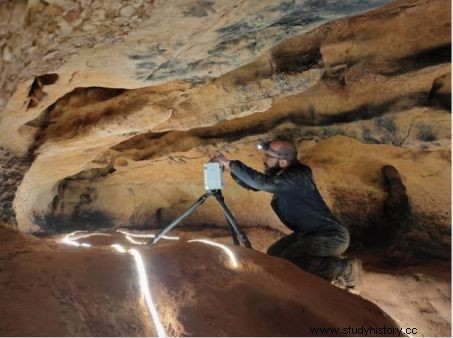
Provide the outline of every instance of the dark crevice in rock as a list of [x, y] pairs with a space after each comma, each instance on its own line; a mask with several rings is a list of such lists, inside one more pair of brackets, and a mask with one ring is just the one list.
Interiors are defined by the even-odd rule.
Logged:
[[385, 70], [381, 71], [381, 74], [389, 76], [394, 76], [422, 69], [427, 67], [451, 62], [451, 44], [447, 44], [439, 46], [433, 48], [421, 51], [415, 54], [404, 57], [394, 62], [394, 70]]
[[405, 187], [398, 171], [393, 165], [386, 165], [381, 168], [381, 171], [384, 178], [384, 185], [387, 195], [382, 208], [382, 217], [370, 230], [367, 234], [367, 246], [375, 248], [390, 248], [393, 246], [397, 245], [398, 238], [397, 234], [411, 222], [411, 209]]
[[54, 84], [58, 81], [59, 77], [55, 72], [50, 74], [45, 74], [41, 76], [36, 77], [32, 83], [30, 90], [28, 94], [28, 102], [27, 109], [31, 108], [36, 107], [41, 100], [47, 95], [43, 90], [44, 86]]
[[275, 65], [275, 73], [297, 73], [301, 72], [306, 71], [313, 68], [320, 68], [322, 61], [322, 56], [319, 48], [301, 53], [300, 51], [290, 53], [288, 52], [276, 50], [273, 54], [273, 57]]
[[435, 94], [435, 96], [430, 96], [429, 101], [434, 107], [439, 107], [447, 111], [451, 112], [451, 103], [452, 99], [451, 94]]
[[404, 110], [418, 106], [422, 107], [427, 105], [428, 94], [425, 92], [416, 92], [389, 100], [376, 105], [369, 104], [363, 105], [355, 109], [330, 117], [324, 118], [320, 125], [326, 125], [338, 123], [347, 123], [359, 120], [366, 120], [381, 116], [392, 110]]
[[388, 191], [388, 196], [384, 203], [383, 212], [389, 223], [395, 223], [400, 224], [406, 222], [409, 218], [411, 214], [411, 209], [405, 186], [398, 171], [394, 166], [388, 165], [382, 167], [381, 171], [385, 179], [385, 183]]
[[120, 143], [113, 147], [111, 148], [117, 151], [121, 151], [133, 148], [138, 149], [144, 149], [146, 146], [143, 141], [144, 137], [148, 140], [152, 140], [156, 139], [156, 140], [171, 132], [172, 131], [168, 131], [164, 132], [160, 132], [154, 133], [155, 132], [150, 132], [143, 134], [136, 135], [129, 139]]
[[44, 143], [44, 139], [45, 131], [51, 123], [50, 117], [50, 113], [54, 108], [56, 104], [52, 104], [42, 113], [40, 117], [31, 121], [27, 122], [26, 125], [37, 128], [36, 132], [34, 136], [34, 140], [28, 150], [28, 156], [34, 160], [36, 150]]
[[[25, 124], [37, 128], [34, 138], [34, 142], [29, 149], [29, 154], [33, 155], [38, 148], [47, 140], [64, 136], [68, 137], [73, 136], [88, 127], [93, 125], [104, 118], [124, 111], [123, 109], [119, 110], [115, 110], [113, 106], [105, 105], [100, 109], [90, 109], [91, 105], [110, 100], [124, 93], [127, 89], [115, 88], [90, 87], [88, 88], [77, 88], [68, 93], [51, 105], [37, 118]], [[135, 104], [144, 103], [140, 101]]]
[[428, 97], [428, 101], [432, 106], [440, 108], [445, 110], [451, 112], [451, 73], [434, 80], [433, 85]]

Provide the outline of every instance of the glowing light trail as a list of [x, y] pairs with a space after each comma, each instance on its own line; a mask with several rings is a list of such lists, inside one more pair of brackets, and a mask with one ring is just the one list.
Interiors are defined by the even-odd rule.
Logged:
[[74, 232], [69, 234], [64, 237], [61, 241], [63, 243], [68, 245], [77, 246], [79, 247], [80, 245], [81, 244], [75, 241], [76, 240], [71, 239], [71, 236], [75, 235], [77, 233], [84, 232], [82, 231], [76, 231]]
[[[134, 258], [139, 276], [139, 282], [141, 289], [142, 295], [144, 296], [147, 307], [152, 319], [159, 338], [166, 338], [167, 336], [158, 315], [157, 310], [152, 299], [147, 276], [143, 259], [140, 253], [135, 249], [129, 249], [127, 252], [134, 257]], [[90, 247], [91, 245], [87, 243], [79, 243], [69, 237], [81, 231], [77, 231], [65, 236], [61, 241], [65, 244], [81, 247], [80, 246]], [[117, 251], [123, 253], [127, 253], [124, 247], [118, 244], [113, 244], [110, 246]], [[88, 234], [77, 237], [76, 239], [84, 238], [96, 235], [107, 235], [109, 234], [95, 233], [91, 233], [93, 234]], [[126, 235], [127, 238], [135, 242], [129, 235]]]
[[134, 240], [131, 236], [127, 235], [126, 236], [126, 237], [131, 243], [136, 244], [143, 245], [147, 244], [147, 242], [139, 241]]
[[82, 238], [87, 238], [93, 236], [110, 236], [110, 234], [100, 233], [99, 232], [84, 234], [76, 236], [73, 236], [78, 233], [83, 233], [87, 231], [75, 231], [65, 236], [61, 241], [62, 243], [74, 246], [81, 247], [91, 247], [91, 244], [85, 243], [80, 243], [76, 241]]
[[[164, 329], [159, 317], [153, 301], [151, 295], [148, 282], [148, 278], [146, 272], [141, 254], [135, 249], [131, 249], [126, 251], [134, 257], [139, 275], [139, 279], [141, 290], [143, 295], [150, 314], [153, 321], [159, 337], [167, 337]], [[110, 246], [122, 253], [126, 253], [124, 247], [118, 244], [114, 244]]]
[[[157, 236], [154, 234], [136, 234], [121, 230], [116, 230], [119, 232], [125, 235], [132, 236], [130, 237], [145, 238], [154, 238]], [[164, 236], [161, 238], [172, 240], [178, 240], [181, 238], [174, 236]]]
[[123, 246], [122, 246], [118, 244], [112, 244], [111, 247], [112, 247], [119, 252], [124, 253], [126, 253], [126, 251]]
[[119, 232], [127, 236], [135, 237], [140, 238], [153, 238], [156, 236], [152, 234], [136, 234], [132, 233], [122, 230], [117, 230], [117, 232]]
[[66, 237], [62, 239], [61, 242], [68, 245], [77, 246], [79, 247], [80, 245], [81, 244], [77, 242], [69, 239], [69, 238]]
[[193, 239], [195, 240], [190, 240], [187, 242], [199, 242], [203, 243], [217, 247], [221, 248], [228, 256], [230, 258], [231, 264], [234, 268], [237, 268], [239, 266], [235, 255], [234, 254], [231, 249], [226, 246], [222, 244], [217, 243], [206, 239]]
[[[161, 338], [166, 338], [167, 336], [161, 322], [156, 308], [152, 299], [145, 267], [141, 253], [135, 249], [131, 249], [127, 250], [122, 246], [118, 244], [113, 244], [110, 246], [117, 251], [123, 253], [128, 253], [134, 257], [139, 277], [139, 282], [142, 294], [158, 335]], [[232, 267], [237, 269], [239, 265], [235, 255], [232, 250], [225, 245], [205, 239], [194, 239], [187, 242], [199, 242], [220, 248], [224, 251], [229, 258]], [[62, 242], [69, 245], [90, 247], [91, 245], [87, 243], [80, 243], [75, 240], [85, 238], [97, 235], [106, 236], [110, 236], [110, 234], [100, 233], [91, 233], [75, 236], [73, 235], [84, 231], [76, 231], [64, 237]], [[135, 244], [147, 244], [147, 242], [137, 241], [132, 237], [141, 238], [154, 238], [157, 236], [153, 234], [135, 234], [120, 230], [116, 230], [121, 233], [131, 242]], [[165, 236], [163, 238], [175, 240], [179, 240], [179, 237]]]
[[74, 233], [70, 234], [71, 240], [78, 240], [84, 238], [86, 238], [94, 236], [110, 236], [112, 235], [105, 233], [96, 232], [92, 233], [84, 234], [73, 237]]
[[127, 251], [134, 257], [139, 274], [139, 278], [141, 289], [153, 321], [159, 337], [167, 337], [165, 331], [161, 322], [151, 296], [148, 283], [148, 279], [141, 254], [135, 249], [131, 249]]
[[90, 244], [84, 243], [80, 243], [76, 241], [69, 238], [69, 235], [67, 235], [60, 241], [65, 244], [79, 247], [82, 246], [86, 247], [87, 246], [91, 246]]

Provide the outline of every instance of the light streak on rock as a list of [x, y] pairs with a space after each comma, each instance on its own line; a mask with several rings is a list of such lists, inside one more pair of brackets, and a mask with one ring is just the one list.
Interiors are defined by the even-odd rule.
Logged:
[[[158, 337], [162, 338], [166, 338], [167, 336], [161, 322], [156, 308], [152, 299], [145, 267], [141, 254], [135, 249], [126, 250], [122, 245], [117, 244], [113, 244], [110, 246], [117, 251], [123, 253], [128, 253], [133, 256], [136, 266], [138, 272], [140, 288], [152, 320], [156, 329]], [[87, 243], [80, 243], [70, 237], [81, 231], [77, 231], [65, 236], [61, 241], [63, 243], [68, 245], [90, 247], [91, 245]], [[108, 234], [96, 233], [89, 234], [85, 234], [76, 238], [77, 239], [98, 235], [106, 235]], [[145, 242], [136, 242], [130, 235], [126, 235], [127, 239], [136, 244], [148, 244]]]
[[110, 236], [112, 235], [105, 233], [95, 232], [93, 233], [84, 234], [77, 236], [73, 237], [73, 234], [71, 234], [69, 235], [71, 240], [78, 240], [84, 238], [86, 238], [94, 236]]
[[134, 257], [139, 275], [140, 286], [147, 306], [150, 313], [159, 337], [167, 337], [164, 329], [162, 323], [161, 323], [156, 309], [152, 299], [148, 283], [148, 279], [142, 257], [140, 253], [135, 249], [131, 249], [127, 251]]
[[75, 235], [77, 233], [84, 232], [82, 231], [76, 231], [64, 236], [64, 238], [59, 242], [61, 242], [68, 245], [76, 246], [80, 246], [80, 243], [76, 242], [75, 240], [71, 239], [71, 236]]
[[174, 240], [179, 240], [180, 238], [181, 237], [171, 236], [162, 236], [163, 239]]
[[131, 243], [136, 244], [143, 245], [147, 244], [147, 242], [139, 241], [134, 240], [131, 236], [127, 235], [126, 236], [126, 237]]
[[[139, 277], [139, 282], [142, 294], [144, 296], [146, 304], [152, 320], [157, 331], [159, 337], [167, 337], [165, 331], [161, 322], [158, 315], [157, 310], [152, 299], [147, 276], [143, 260], [141, 254], [135, 249], [129, 249], [127, 252], [133, 256], [135, 261]], [[126, 251], [124, 247], [118, 244], [113, 244], [110, 246], [119, 252], [126, 253]]]
[[65, 236], [61, 241], [61, 242], [65, 244], [79, 247], [80, 245], [81, 244], [75, 241], [71, 240]]
[[124, 253], [126, 253], [126, 251], [123, 246], [122, 246], [118, 244], [112, 244], [111, 247], [112, 247], [119, 252]]
[[[132, 236], [130, 237], [145, 238], [154, 238], [157, 236], [154, 234], [136, 234], [121, 230], [116, 230], [119, 232], [125, 235]], [[164, 236], [161, 238], [172, 240], [179, 240], [180, 238], [181, 237], [171, 236]]]
[[85, 243], [80, 243], [76, 241], [82, 238], [87, 238], [93, 236], [110, 236], [109, 234], [101, 233], [98, 232], [85, 234], [76, 236], [74, 235], [78, 233], [87, 232], [85, 231], [76, 231], [66, 235], [65, 235], [61, 242], [65, 244], [80, 247], [91, 247], [91, 244]]
[[231, 264], [233, 268], [237, 268], [239, 266], [235, 255], [234, 254], [231, 249], [226, 246], [222, 244], [217, 243], [206, 239], [193, 239], [195, 240], [190, 240], [187, 242], [199, 242], [207, 244], [213, 246], [221, 248], [228, 256], [230, 259]]
[[153, 234], [136, 234], [132, 233], [122, 230], [117, 230], [117, 232], [119, 232], [125, 235], [133, 237], [142, 238], [153, 238], [156, 236]]

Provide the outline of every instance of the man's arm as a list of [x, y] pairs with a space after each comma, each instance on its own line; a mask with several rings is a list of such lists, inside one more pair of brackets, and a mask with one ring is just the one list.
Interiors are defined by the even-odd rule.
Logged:
[[281, 192], [287, 190], [288, 186], [288, 182], [281, 176], [276, 175], [268, 176], [257, 171], [247, 166], [240, 161], [234, 160], [229, 161], [229, 168], [231, 172], [232, 176], [236, 176], [239, 180], [248, 186], [257, 190], [261, 190], [272, 193]]
[[297, 173], [286, 174], [269, 176], [261, 173], [247, 166], [240, 161], [230, 161], [222, 154], [212, 159], [217, 161], [223, 165], [226, 170], [230, 170], [233, 178], [239, 184], [244, 187], [243, 183], [247, 186], [257, 190], [261, 190], [272, 193], [283, 192], [295, 192], [299, 195], [303, 195], [311, 193], [316, 188], [312, 179], [311, 171], [309, 167], [303, 170], [298, 170]]
[[236, 183], [242, 187], [248, 190], [257, 191], [259, 191], [259, 189], [254, 188], [248, 185], [242, 181], [235, 175], [234, 176], [233, 172], [229, 172], [231, 173], [231, 176]]

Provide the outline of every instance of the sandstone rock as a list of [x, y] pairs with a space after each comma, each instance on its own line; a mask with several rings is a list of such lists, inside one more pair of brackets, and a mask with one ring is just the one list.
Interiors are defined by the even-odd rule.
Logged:
[[[7, 186], [15, 186], [17, 183], [18, 182], [14, 179], [10, 179], [12, 178], [9, 179], [5, 182], [3, 183]], [[11, 195], [14, 196], [14, 194]]]
[[135, 10], [133, 6], [124, 6], [120, 11], [120, 15], [126, 17], [130, 17], [134, 14]]
[[7, 46], [3, 48], [3, 60], [7, 62], [10, 62], [12, 59], [12, 55], [10, 50], [8, 46]]
[[[212, 336], [219, 334], [226, 336], [313, 336], [309, 328], [324, 327], [359, 327], [363, 326], [396, 328], [397, 324], [378, 307], [366, 300], [339, 289], [319, 278], [304, 272], [288, 262], [248, 249], [229, 246], [238, 261], [236, 269], [222, 249], [198, 242], [179, 241], [175, 243], [161, 243], [157, 246], [137, 247], [145, 264], [145, 271], [157, 312], [166, 335], [171, 336], [191, 335], [196, 336]], [[101, 247], [83, 248], [65, 247], [61, 243], [54, 249], [49, 242], [0, 228], [0, 259], [4, 262], [0, 287], [0, 302], [9, 306], [7, 311], [0, 308], [0, 325], [5, 328], [5, 334], [15, 336], [53, 335], [58, 336], [89, 336], [106, 335], [113, 330], [123, 336], [153, 336], [157, 333], [142, 299], [134, 260], [131, 255], [115, 252], [106, 241]], [[12, 284], [18, 279], [27, 282], [26, 287]], [[130, 248], [129, 244], [123, 243], [124, 248]], [[118, 244], [122, 239], [115, 238]]]

